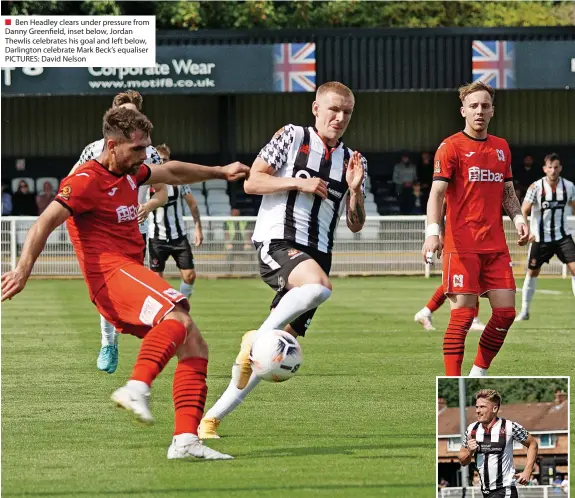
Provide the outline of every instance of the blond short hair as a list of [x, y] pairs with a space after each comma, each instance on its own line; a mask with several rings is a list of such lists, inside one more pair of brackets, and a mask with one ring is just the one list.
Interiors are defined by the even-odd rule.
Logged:
[[159, 153], [163, 153], [168, 156], [168, 159], [171, 155], [171, 150], [167, 144], [163, 143], [156, 146], [155, 147], [158, 152]]
[[502, 399], [500, 394], [496, 391], [492, 389], [483, 389], [478, 391], [475, 395], [476, 401], [482, 398], [493, 403], [500, 408]]
[[318, 87], [316, 93], [316, 98], [318, 98], [322, 95], [328, 92], [333, 92], [342, 96], [346, 97], [350, 97], [354, 99], [354, 95], [350, 88], [343, 84], [339, 82], [335, 81], [330, 81], [332, 82], [327, 82]]
[[121, 106], [125, 104], [133, 104], [141, 112], [143, 104], [143, 99], [142, 95], [138, 92], [134, 90], [129, 90], [118, 94], [114, 98], [112, 107], [116, 108]]
[[487, 91], [491, 98], [493, 103], [495, 95], [495, 90], [490, 86], [480, 81], [475, 81], [475, 82], [459, 87], [458, 92], [459, 90], [459, 97], [462, 103], [468, 95], [480, 91]]

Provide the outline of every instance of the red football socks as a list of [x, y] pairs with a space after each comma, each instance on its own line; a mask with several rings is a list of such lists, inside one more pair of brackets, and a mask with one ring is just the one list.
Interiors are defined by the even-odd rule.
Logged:
[[189, 433], [197, 435], [197, 429], [203, 415], [207, 394], [207, 386], [206, 381], [208, 360], [200, 357], [191, 357], [183, 360], [179, 361], [175, 372], [173, 384], [173, 397], [175, 409], [175, 424], [174, 435], [178, 435], [184, 433]]
[[440, 285], [436, 290], [434, 294], [426, 306], [432, 313], [436, 311], [445, 301], [447, 297], [444, 293], [443, 285]]
[[176, 350], [184, 341], [186, 337], [186, 328], [181, 322], [172, 319], [168, 319], [163, 321], [151, 329], [144, 338], [130, 379], [144, 382], [149, 386], [174, 355]]
[[444, 337], [443, 347], [445, 371], [447, 376], [461, 376], [461, 367], [463, 362], [465, 341], [466, 335], [472, 323], [475, 312], [475, 308], [459, 308], [451, 310], [450, 321]]
[[516, 314], [514, 308], [511, 307], [507, 308], [493, 308], [492, 315], [483, 332], [480, 338], [478, 350], [474, 363], [478, 367], [486, 369], [490, 367], [492, 361], [498, 353], [502, 346], [508, 331], [514, 321]]

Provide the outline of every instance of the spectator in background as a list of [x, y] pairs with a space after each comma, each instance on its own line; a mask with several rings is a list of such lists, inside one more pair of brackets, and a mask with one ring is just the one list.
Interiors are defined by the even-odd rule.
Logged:
[[1, 216], [8, 216], [12, 214], [13, 205], [12, 200], [12, 194], [8, 187], [8, 185], [2, 182], [2, 197]]
[[439, 488], [445, 488], [449, 486], [449, 482], [444, 478], [442, 477], [440, 480], [439, 484]]
[[400, 206], [400, 210], [402, 214], [409, 214], [411, 210], [410, 207], [412, 199], [412, 187], [417, 179], [417, 168], [411, 161], [408, 153], [404, 152], [401, 157], [401, 161], [394, 166], [392, 181], [394, 183], [396, 193]]
[[[225, 225], [226, 229], [225, 231], [226, 249], [228, 251], [234, 250], [234, 245], [243, 243], [243, 250], [250, 250], [252, 246], [250, 239], [250, 235], [247, 229], [247, 221], [240, 221], [228, 220]], [[230, 214], [233, 217], [237, 217], [241, 216], [240, 210], [236, 208], [232, 208]]]
[[430, 191], [433, 178], [433, 157], [430, 152], [424, 151], [421, 155], [420, 161], [417, 167], [417, 178], [421, 185], [421, 189], [423, 201], [423, 205], [426, 206]]
[[21, 180], [18, 188], [13, 197], [13, 214], [19, 216], [37, 216], [37, 209], [35, 197], [30, 191], [28, 183], [24, 180]]
[[528, 189], [531, 184], [543, 176], [541, 169], [534, 166], [534, 161], [531, 155], [528, 154], [524, 156], [522, 165], [513, 170], [514, 183], [518, 199], [522, 202]]
[[38, 215], [41, 215], [42, 213], [47, 207], [50, 203], [55, 197], [52, 184], [46, 180], [43, 185], [43, 191], [37, 195], [36, 199], [36, 203], [38, 211]]
[[569, 492], [569, 483], [568, 476], [569, 475], [565, 474], [561, 483], [561, 486], [563, 493], [567, 495]]
[[412, 193], [412, 197], [410, 201], [411, 207], [410, 214], [415, 215], [420, 215], [425, 214], [426, 210], [426, 206], [424, 202], [424, 196], [422, 190], [421, 183], [417, 182], [413, 184]]

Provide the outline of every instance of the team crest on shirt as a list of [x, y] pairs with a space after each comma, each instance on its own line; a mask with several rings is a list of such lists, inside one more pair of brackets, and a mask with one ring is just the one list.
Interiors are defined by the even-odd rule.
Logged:
[[301, 251], [297, 250], [298, 249], [290, 248], [292, 249], [288, 249], [287, 253], [288, 257], [292, 260], [301, 255], [302, 254]]
[[68, 185], [64, 186], [58, 196], [65, 200], [69, 200], [72, 191], [72, 187]]
[[441, 173], [441, 165], [440, 160], [437, 160], [435, 163], [434, 173]]
[[505, 160], [505, 154], [503, 150], [497, 149], [496, 150], [498, 158], [498, 160], [504, 162]]
[[463, 287], [463, 275], [461, 274], [457, 274], [453, 275], [453, 287]]
[[174, 300], [180, 300], [184, 298], [184, 295], [178, 291], [172, 288], [170, 288], [163, 291], [163, 293], [171, 299]]

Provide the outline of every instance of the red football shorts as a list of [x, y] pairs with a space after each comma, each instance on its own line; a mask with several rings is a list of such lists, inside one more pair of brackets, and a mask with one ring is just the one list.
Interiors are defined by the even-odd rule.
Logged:
[[443, 254], [443, 284], [446, 294], [469, 294], [482, 295], [491, 290], [516, 290], [511, 260], [509, 252], [480, 254], [476, 253], [465, 253], [461, 254], [453, 253]]
[[143, 338], [151, 328], [159, 323], [175, 306], [179, 301], [189, 311], [189, 304], [184, 295], [171, 287], [168, 283], [155, 273], [140, 264], [128, 264], [117, 270], [109, 277], [106, 283], [97, 293], [94, 299], [94, 303], [103, 317], [114, 325], [119, 332]]

